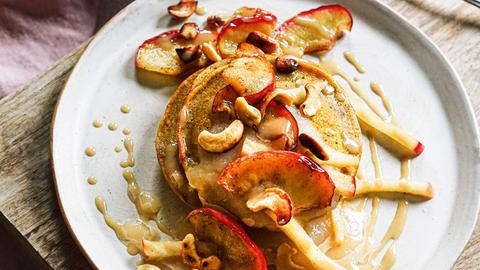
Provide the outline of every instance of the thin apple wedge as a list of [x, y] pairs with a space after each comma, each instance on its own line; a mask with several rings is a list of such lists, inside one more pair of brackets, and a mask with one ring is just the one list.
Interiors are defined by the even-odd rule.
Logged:
[[222, 269], [233, 270], [267, 270], [267, 264], [264, 254], [250, 238], [241, 226], [236, 221], [214, 209], [208, 208], [201, 208], [192, 211], [186, 219], [194, 226], [194, 234], [200, 242], [201, 241], [213, 244], [218, 252], [217, 254], [204, 254], [207, 255], [216, 255], [221, 261]]
[[401, 128], [393, 124], [385, 122], [359, 102], [355, 102], [353, 103], [360, 126], [363, 132], [371, 136], [381, 145], [400, 158], [414, 158], [420, 155], [424, 149], [424, 145]]
[[347, 8], [339, 5], [327, 5], [299, 13], [294, 17], [284, 22], [276, 31], [276, 38], [279, 42], [284, 54], [292, 54], [298, 56], [311, 52], [328, 50], [333, 47], [337, 39], [343, 35], [343, 31], [350, 31], [352, 26], [352, 17]]
[[304, 255], [308, 258], [314, 270], [335, 270], [346, 269], [334, 261], [324, 254], [305, 231], [301, 225], [294, 218], [290, 222], [285, 225], [278, 227], [296, 246], [299, 250]]
[[429, 200], [433, 198], [433, 187], [430, 182], [408, 181], [404, 180], [394, 181], [387, 181], [378, 179], [370, 182], [370, 180], [356, 181], [356, 187], [355, 196], [361, 196], [369, 193], [386, 194], [400, 195], [409, 197], [413, 199], [420, 200]]
[[207, 65], [208, 61], [202, 54], [200, 45], [204, 43], [213, 42], [217, 39], [215, 32], [203, 31], [195, 34], [195, 38], [187, 39], [182, 36], [180, 30], [171, 30], [147, 40], [138, 48], [135, 60], [135, 64], [136, 68], [172, 76], [181, 74], [189, 70], [201, 67]]
[[233, 55], [237, 49], [238, 44], [246, 41], [250, 33], [257, 31], [270, 37], [273, 36], [277, 19], [273, 14], [259, 9], [246, 9], [248, 11], [243, 14], [249, 15], [235, 18], [229, 22], [223, 27], [218, 36], [217, 45], [218, 48], [223, 57]]

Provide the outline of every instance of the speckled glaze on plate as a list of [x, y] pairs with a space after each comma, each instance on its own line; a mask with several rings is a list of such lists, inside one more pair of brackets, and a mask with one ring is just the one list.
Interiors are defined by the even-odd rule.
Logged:
[[[134, 269], [136, 260], [127, 254], [125, 248], [105, 224], [94, 203], [96, 195], [104, 196], [112, 217], [122, 220], [135, 215], [135, 209], [126, 196], [126, 184], [122, 178], [119, 163], [126, 159], [126, 151], [114, 152], [115, 146], [122, 146], [123, 128], [129, 128], [135, 144], [134, 151], [136, 162], [134, 170], [141, 186], [160, 195], [164, 206], [159, 214], [173, 220], [187, 211], [165, 186], [156, 159], [153, 141], [157, 127], [174, 86], [160, 87], [142, 84], [136, 79], [133, 61], [137, 46], [145, 39], [177, 26], [171, 23], [165, 8], [178, 1], [137, 0], [119, 13], [97, 34], [78, 62], [58, 102], [52, 128], [52, 157], [59, 202], [67, 224], [78, 244], [93, 265], [100, 269]], [[352, 77], [356, 70], [344, 60], [342, 55], [345, 50], [354, 52], [368, 72], [361, 75], [359, 84], [366, 90], [371, 80], [381, 83], [392, 102], [399, 119], [410, 133], [419, 138], [426, 146], [425, 152], [413, 162], [413, 179], [429, 179], [435, 185], [435, 199], [421, 204], [411, 204], [405, 230], [397, 244], [397, 261], [393, 269], [450, 269], [467, 241], [474, 226], [479, 205], [479, 152], [478, 131], [469, 101], [457, 74], [438, 48], [422, 33], [399, 15], [381, 3], [373, 0], [361, 1], [340, 1], [351, 10], [354, 20], [352, 33], [343, 38], [327, 56], [336, 60]], [[205, 6], [210, 14], [220, 11], [233, 10], [244, 5], [264, 8], [274, 13], [282, 21], [301, 11], [334, 1], [289, 0], [275, 1], [223, 1], [201, 0], [201, 5]], [[395, 201], [382, 204], [378, 231], [383, 232], [394, 213]], [[398, 177], [398, 162], [382, 149], [383, 170], [386, 176]], [[84, 152], [86, 147], [94, 147], [97, 153], [92, 157], [87, 157]], [[131, 109], [130, 113], [122, 113], [120, 107], [126, 103]], [[105, 124], [100, 128], [94, 128], [92, 122], [98, 119]], [[91, 176], [97, 177], [97, 184], [89, 185], [86, 180]], [[108, 123], [118, 123], [118, 129], [112, 131], [107, 128]], [[194, 15], [190, 21], [202, 22], [207, 18]], [[368, 155], [363, 161], [368, 169]]]

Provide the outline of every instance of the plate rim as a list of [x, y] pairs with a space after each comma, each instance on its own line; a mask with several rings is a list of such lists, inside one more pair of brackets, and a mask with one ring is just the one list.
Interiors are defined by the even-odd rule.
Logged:
[[[54, 143], [54, 133], [56, 125], [56, 118], [59, 106], [62, 101], [62, 97], [71, 79], [75, 74], [80, 62], [85, 56], [87, 52], [91, 50], [102, 35], [115, 23], [121, 19], [120, 17], [126, 13], [135, 6], [143, 4], [146, 0], [134, 0], [122, 9], [111, 18], [87, 41], [85, 46], [58, 95], [53, 111], [50, 126], [50, 134], [49, 138], [50, 142], [50, 155], [52, 176], [55, 188], [55, 193], [61, 214], [67, 228], [75, 243], [91, 266], [95, 269], [100, 269], [95, 262], [90, 256], [74, 229], [69, 220], [61, 198], [58, 178], [56, 174], [55, 166]], [[461, 101], [465, 107], [466, 115], [464, 115], [471, 127], [475, 143], [473, 146], [476, 150], [477, 158], [479, 157], [480, 141], [480, 133], [473, 107], [466, 89], [463, 84], [462, 80], [448, 58], [435, 42], [418, 27], [414, 25], [404, 16], [382, 1], [376, 0], [366, 0], [371, 4], [384, 12], [392, 14], [409, 30], [409, 34], [413, 35], [424, 44], [429, 46], [429, 50], [433, 52], [452, 76], [452, 81], [456, 84], [460, 91]], [[474, 217], [470, 219], [467, 233], [463, 234], [462, 244], [455, 247], [455, 252], [449, 258], [448, 268], [451, 268], [455, 264], [471, 238], [476, 225], [478, 221], [478, 216], [480, 212], [480, 191], [477, 189], [477, 194], [474, 198], [475, 207], [473, 213]], [[477, 167], [480, 165], [480, 160], [475, 161]], [[480, 172], [477, 168], [476, 175], [480, 177]]]

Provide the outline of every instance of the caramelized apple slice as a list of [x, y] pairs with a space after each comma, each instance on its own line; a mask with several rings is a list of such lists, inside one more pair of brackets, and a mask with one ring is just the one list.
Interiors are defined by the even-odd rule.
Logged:
[[[247, 194], [261, 187], [278, 187], [285, 191], [291, 199], [294, 207], [294, 211], [300, 212], [312, 208], [323, 208], [329, 206], [333, 197], [335, 187], [327, 172], [306, 156], [294, 152], [284, 151], [263, 151], [242, 157], [227, 165], [218, 179], [217, 183], [224, 187], [228, 191], [239, 196]], [[227, 209], [235, 213], [235, 209]]]
[[328, 50], [333, 47], [337, 39], [342, 36], [344, 30], [350, 31], [352, 26], [352, 17], [349, 11], [345, 7], [338, 5], [323, 6], [310, 10], [299, 13], [294, 17], [284, 22], [276, 31], [276, 38], [279, 42], [283, 50], [284, 54], [292, 54], [298, 56], [311, 52]]
[[[204, 66], [208, 63], [205, 57], [201, 57], [201, 52], [198, 46], [206, 42], [213, 42], [216, 38], [216, 34], [208, 31], [200, 31], [194, 39], [188, 40], [180, 36], [180, 30], [172, 30], [147, 40], [138, 48], [135, 60], [135, 65], [137, 68], [155, 72], [167, 75], [178, 75], [190, 69], [197, 68]], [[185, 55], [182, 60], [181, 56]]]
[[270, 91], [275, 87], [275, 74], [272, 64], [262, 57], [254, 58], [256, 57], [242, 57], [232, 61], [231, 66], [223, 71], [222, 76], [226, 83], [232, 86], [237, 92], [239, 96], [244, 96], [250, 104], [255, 104], [260, 100]]
[[267, 107], [261, 123], [258, 128], [258, 134], [261, 138], [273, 141], [283, 136], [286, 136], [287, 142], [285, 150], [293, 150], [297, 146], [298, 138], [298, 126], [297, 122], [287, 108], [280, 103], [275, 100], [271, 101]]
[[210, 208], [201, 208], [192, 211], [186, 219], [193, 225], [195, 235], [199, 241], [210, 243], [216, 246], [217, 254], [203, 254], [206, 256], [214, 255], [218, 256], [221, 261], [222, 269], [233, 270], [266, 270], [267, 266], [264, 254], [250, 238], [240, 225], [231, 218], [217, 211]]
[[274, 31], [277, 19], [273, 14], [258, 9], [254, 9], [251, 13], [244, 13], [248, 15], [254, 14], [251, 16], [244, 16], [233, 19], [224, 26], [218, 36], [217, 45], [220, 52], [224, 57], [235, 54], [238, 44], [245, 41], [251, 32], [257, 31], [271, 37]]

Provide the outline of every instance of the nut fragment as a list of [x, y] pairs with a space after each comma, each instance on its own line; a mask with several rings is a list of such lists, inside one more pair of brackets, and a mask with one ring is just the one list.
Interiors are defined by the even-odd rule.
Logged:
[[172, 16], [177, 19], [185, 19], [191, 16], [194, 12], [197, 6], [198, 1], [194, 0], [181, 0], [177, 5], [173, 5], [168, 7], [168, 13]]
[[212, 15], [207, 18], [207, 27], [212, 31], [218, 31], [222, 26], [226, 24], [226, 20], [225, 20], [221, 17], [217, 15]]
[[211, 43], [203, 43], [202, 45], [202, 49], [203, 53], [207, 56], [208, 59], [214, 62], [217, 62], [222, 60], [222, 58], [214, 47]]
[[187, 40], [191, 40], [196, 38], [199, 32], [199, 28], [197, 24], [189, 22], [182, 25], [182, 26], [180, 29], [179, 36]]
[[212, 152], [219, 153], [224, 152], [234, 147], [241, 139], [243, 135], [244, 127], [242, 121], [238, 120], [234, 120], [226, 129], [219, 133], [212, 133], [204, 129], [199, 135], [197, 140], [201, 147], [207, 151]]
[[248, 126], [257, 126], [260, 124], [261, 120], [261, 115], [260, 111], [256, 108], [248, 104], [248, 103], [244, 97], [239, 97], [235, 100], [235, 104], [234, 106], [237, 117], [245, 124]]
[[195, 237], [191, 234], [187, 234], [182, 242], [183, 246], [181, 254], [182, 259], [184, 263], [190, 266], [194, 269], [203, 270], [216, 270], [220, 269], [221, 265], [220, 259], [216, 256], [210, 256], [206, 258], [201, 258], [197, 252], [195, 241]]
[[186, 64], [194, 61], [200, 58], [201, 54], [202, 54], [200, 45], [197, 45], [188, 47], [181, 48], [177, 48], [175, 49], [177, 54], [182, 61], [183, 62]]
[[292, 216], [292, 204], [291, 200], [289, 196], [285, 191], [281, 189], [276, 187], [272, 187], [264, 190], [258, 194], [250, 198], [246, 203], [246, 205], [251, 211], [256, 212], [263, 210], [268, 210], [275, 214], [278, 225], [283, 225], [287, 224], [290, 220]]
[[320, 101], [320, 97], [321, 91], [329, 84], [325, 81], [318, 81], [314, 83], [309, 83], [305, 85], [305, 89], [307, 90], [307, 93], [305, 101], [301, 104], [299, 108], [302, 114], [306, 117], [310, 117], [316, 114], [318, 110], [321, 105]]
[[259, 48], [265, 53], [270, 54], [276, 52], [279, 47], [278, 42], [264, 33], [258, 31], [254, 31], [249, 34], [246, 40], [246, 42], [251, 44]]
[[275, 66], [278, 72], [283, 73], [291, 73], [297, 70], [298, 68], [298, 64], [296, 60], [292, 58], [282, 57], [278, 57], [275, 61]]

